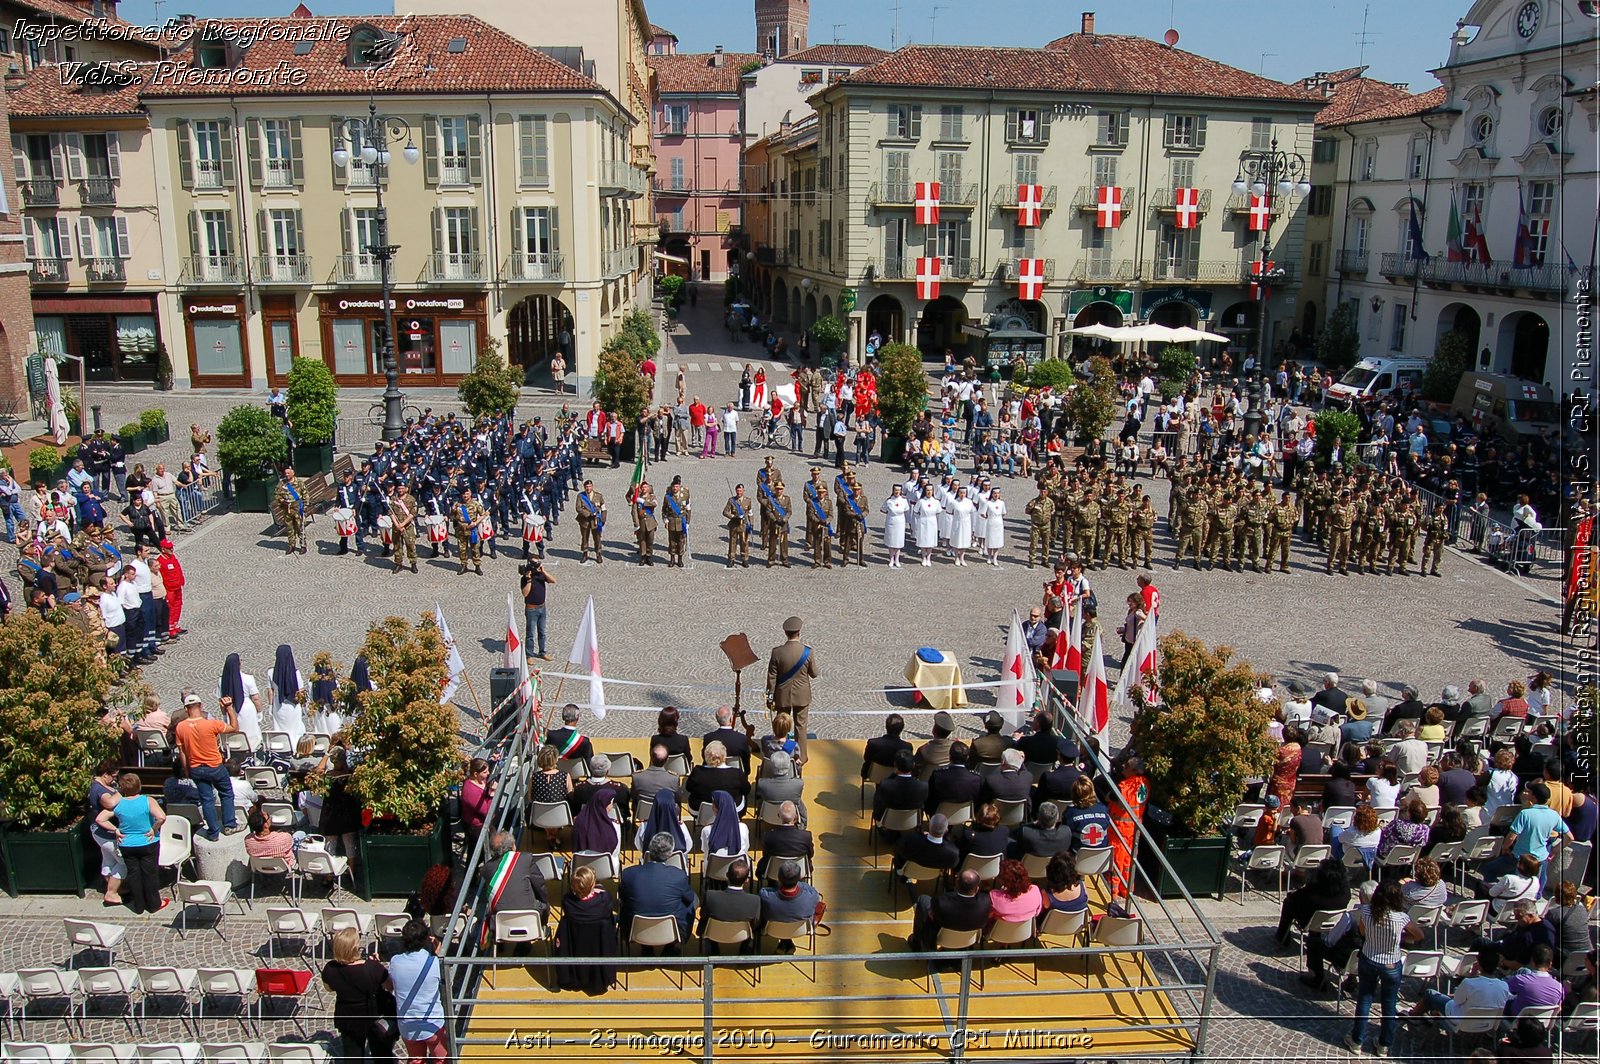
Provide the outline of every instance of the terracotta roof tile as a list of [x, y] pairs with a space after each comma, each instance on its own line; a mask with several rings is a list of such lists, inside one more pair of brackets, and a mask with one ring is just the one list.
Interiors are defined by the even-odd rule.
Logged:
[[92, 11], [65, 0], [10, 0], [17, 6], [29, 9], [41, 14], [76, 23], [82, 23], [97, 19], [106, 23], [126, 26], [131, 24], [126, 20], [113, 15], [95, 16]]
[[784, 56], [782, 62], [814, 63], [828, 65], [853, 66], [866, 66], [879, 62], [892, 53], [869, 45], [849, 44], [821, 44]]
[[[153, 77], [142, 93], [146, 99], [223, 95], [307, 95], [387, 93], [450, 94], [496, 92], [604, 92], [593, 80], [473, 16], [458, 15], [273, 19], [300, 34], [317, 35], [321, 26], [347, 32], [366, 25], [399, 38], [395, 57], [380, 68], [352, 68], [345, 65], [348, 41], [340, 39], [316, 39], [306, 55], [296, 54], [296, 39], [259, 39], [242, 54], [237, 68], [265, 72], [281, 69], [307, 72], [306, 82], [297, 85], [263, 79], [257, 83], [241, 82], [222, 73], [207, 73], [213, 80], [192, 84], [177, 76]], [[198, 73], [193, 45], [172, 54], [168, 59]], [[260, 25], [258, 20], [223, 19], [218, 24]], [[464, 50], [451, 51], [452, 40], [466, 41]]]
[[651, 23], [649, 29], [652, 36], [663, 36], [671, 38], [673, 40], [678, 40], [677, 36], [671, 31], [657, 24]]
[[1337, 125], [1366, 110], [1393, 103], [1412, 96], [1407, 90], [1388, 83], [1362, 77], [1355, 77], [1333, 83], [1333, 94], [1328, 97], [1326, 104], [1316, 117], [1315, 122], [1318, 126]]
[[760, 57], [749, 53], [723, 52], [720, 66], [714, 64], [714, 53], [684, 53], [673, 55], [653, 55], [647, 57], [647, 62], [657, 76], [657, 89], [660, 94], [721, 94], [736, 95], [739, 91], [741, 67], [748, 63], [759, 61]]
[[1327, 125], [1344, 125], [1362, 122], [1388, 120], [1416, 115], [1442, 107], [1448, 99], [1448, 92], [1442, 85], [1428, 92], [1417, 94], [1404, 94], [1396, 99], [1388, 100]]
[[36, 67], [27, 73], [20, 82], [15, 79], [8, 80], [9, 107], [12, 118], [34, 118], [90, 115], [104, 117], [141, 114], [142, 110], [139, 98], [143, 83], [154, 70], [154, 63], [129, 67], [115, 66], [116, 71], [128, 70], [135, 78], [127, 86], [114, 88], [64, 83], [59, 66], [48, 64]]
[[1301, 88], [1266, 79], [1203, 57], [1134, 36], [1073, 34], [1053, 42], [1045, 49], [941, 46], [909, 46], [850, 76], [850, 84], [870, 85], [1144, 94], [1263, 99], [1308, 102], [1321, 99]]

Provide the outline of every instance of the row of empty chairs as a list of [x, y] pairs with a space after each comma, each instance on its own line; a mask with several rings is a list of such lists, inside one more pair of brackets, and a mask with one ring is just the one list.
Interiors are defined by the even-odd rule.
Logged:
[[267, 1043], [257, 1042], [211, 1043], [184, 1042], [140, 1043], [78, 1042], [70, 1043], [8, 1042], [0, 1046], [0, 1059], [10, 1064], [148, 1064], [264, 1064], [268, 1062], [295, 1062], [299, 1064], [322, 1064], [333, 1059], [322, 1046], [314, 1043]]
[[[218, 735], [218, 745], [225, 756], [239, 755], [245, 757], [254, 757], [258, 752], [265, 757], [294, 757], [296, 752], [293, 734], [283, 731], [263, 731], [260, 747], [253, 747], [247, 735], [241, 731]], [[170, 759], [172, 747], [166, 730], [135, 727], [134, 738], [142, 766], [152, 755], [162, 760]], [[304, 733], [313, 739], [313, 756], [320, 756], [331, 748], [333, 735], [323, 732]]]
[[70, 969], [48, 968], [19, 969], [16, 973], [0, 973], [0, 991], [19, 1030], [26, 1030], [30, 1006], [51, 1000], [65, 1004], [63, 1016], [70, 1030], [76, 1012], [80, 1032], [86, 1029], [89, 1002], [114, 1002], [120, 1006], [113, 1018], [124, 1018], [130, 1031], [142, 1030], [152, 1003], [169, 1002], [180, 1006], [179, 1018], [204, 1020], [206, 1000], [238, 999], [240, 1021], [248, 1020], [250, 997], [255, 997], [258, 1023], [263, 1020], [268, 1002], [289, 1001], [295, 1006], [292, 1014], [298, 1024], [297, 1002], [310, 991], [316, 992], [309, 969], [281, 969], [187, 968], [142, 965], [136, 968], [103, 967]]

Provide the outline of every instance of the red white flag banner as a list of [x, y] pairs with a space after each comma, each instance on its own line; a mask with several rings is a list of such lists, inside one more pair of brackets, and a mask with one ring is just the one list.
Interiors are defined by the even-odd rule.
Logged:
[[1200, 191], [1197, 187], [1176, 188], [1174, 193], [1175, 225], [1177, 229], [1192, 229], [1198, 227]]
[[941, 182], [916, 182], [914, 188], [914, 222], [919, 225], [936, 225], [940, 219]]
[[1018, 214], [1017, 223], [1019, 227], [1029, 228], [1041, 226], [1043, 205], [1043, 187], [1036, 184], [1020, 184], [1017, 191]]
[[1265, 231], [1269, 229], [1271, 218], [1271, 209], [1266, 197], [1251, 194], [1249, 204], [1249, 231]]
[[1097, 191], [1096, 205], [1097, 227], [1103, 229], [1114, 229], [1120, 226], [1123, 216], [1123, 207], [1122, 188], [1114, 186], [1100, 186]]
[[916, 261], [916, 297], [921, 300], [931, 300], [939, 298], [942, 278], [942, 260], [937, 257], [918, 257]]
[[1043, 298], [1045, 279], [1044, 260], [1037, 258], [1024, 258], [1017, 261], [1018, 288], [1018, 298], [1024, 300], [1039, 300]]

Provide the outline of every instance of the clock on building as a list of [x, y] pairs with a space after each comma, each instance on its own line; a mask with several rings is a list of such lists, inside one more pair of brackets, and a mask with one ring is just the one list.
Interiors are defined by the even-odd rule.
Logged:
[[1540, 4], [1535, 0], [1529, 0], [1519, 9], [1516, 20], [1516, 27], [1520, 36], [1525, 39], [1531, 39], [1537, 31], [1541, 13]]

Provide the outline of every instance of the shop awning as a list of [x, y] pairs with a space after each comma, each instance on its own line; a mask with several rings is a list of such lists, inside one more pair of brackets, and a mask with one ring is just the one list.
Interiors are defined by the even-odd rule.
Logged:
[[673, 256], [661, 251], [655, 251], [654, 256], [659, 260], [687, 265], [691, 262], [686, 258]]
[[992, 330], [981, 326], [969, 325], [963, 325], [962, 329], [963, 333], [977, 338], [1007, 340], [1040, 340], [1047, 339], [1045, 334], [1031, 330], [1014, 328], [998, 329]]
[[33, 311], [35, 315], [81, 314], [149, 314], [154, 312], [154, 299], [149, 296], [124, 296], [68, 297], [55, 296], [51, 297], [34, 297], [31, 302]]

